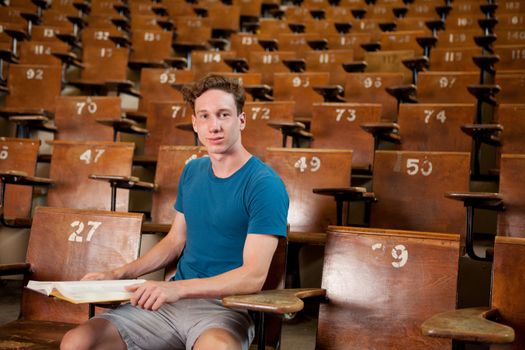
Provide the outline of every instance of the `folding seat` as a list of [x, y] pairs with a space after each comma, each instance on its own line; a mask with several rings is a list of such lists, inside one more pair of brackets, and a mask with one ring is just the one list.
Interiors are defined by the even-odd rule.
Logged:
[[481, 54], [481, 50], [479, 47], [471, 46], [466, 47], [448, 48], [433, 48], [430, 57], [429, 66], [429, 70], [435, 72], [453, 71], [472, 72], [477, 71], [480, 69], [474, 64], [473, 57]]
[[172, 51], [173, 33], [171, 31], [160, 29], [140, 29], [132, 29], [131, 36], [131, 49], [129, 61], [130, 67], [142, 68], [143, 67], [165, 67], [166, 65], [165, 60], [173, 56]]
[[289, 51], [267, 51], [263, 52], [253, 51], [249, 54], [248, 63], [251, 71], [261, 73], [263, 84], [273, 86], [274, 82], [274, 73], [282, 73], [289, 72], [289, 69], [281, 62], [288, 59], [295, 59], [297, 56], [295, 52]]
[[296, 53], [297, 57], [301, 58], [305, 57], [306, 53], [312, 50], [308, 44], [308, 41], [319, 40], [323, 39], [323, 35], [319, 33], [281, 33], [277, 35], [277, 40], [279, 44], [279, 49], [283, 51], [290, 51]]
[[233, 4], [234, 3], [228, 5], [219, 1], [217, 2], [214, 1], [206, 3], [206, 1], [200, 1], [196, 8], [197, 9], [201, 9], [206, 13], [206, 17], [212, 30], [214, 37], [228, 38], [231, 34], [240, 30], [240, 6]]
[[352, 165], [354, 172], [356, 169], [370, 171], [373, 163], [374, 149], [374, 138], [360, 128], [363, 123], [376, 123], [380, 121], [381, 115], [381, 105], [369, 103], [354, 103], [342, 102], [340, 103], [317, 103], [313, 104], [312, 113], [311, 130], [313, 137], [311, 144], [311, 148], [338, 149], [350, 149], [353, 151], [352, 158]]
[[226, 59], [236, 58], [237, 56], [235, 52], [231, 51], [195, 51], [195, 50], [191, 52], [191, 69], [194, 75], [194, 79], [199, 79], [203, 77], [209, 73], [216, 72], [228, 72], [232, 69], [223, 61]]
[[316, 50], [312, 51], [306, 52], [305, 59], [307, 70], [311, 72], [329, 72], [330, 76], [329, 84], [334, 84], [344, 86], [345, 80], [345, 71], [343, 68], [343, 63], [351, 62], [353, 59], [353, 50]]
[[525, 345], [525, 321], [523, 317], [525, 313], [525, 305], [520, 295], [524, 287], [523, 270], [523, 259], [525, 255], [525, 239], [521, 237], [507, 237], [499, 236], [495, 238], [494, 255], [494, 261], [492, 267], [492, 281], [491, 302], [489, 307], [478, 307], [447, 311], [433, 316], [425, 321], [422, 325], [423, 333], [431, 337], [447, 338], [452, 339], [457, 347], [473, 343], [490, 345], [490, 349], [522, 349]]
[[499, 57], [499, 62], [495, 63], [495, 68], [498, 73], [516, 72], [517, 73], [525, 71], [525, 45], [495, 45], [494, 50], [495, 54]]
[[258, 38], [259, 38], [257, 34], [240, 32], [238, 33], [233, 33], [230, 38], [230, 49], [237, 53], [237, 58], [242, 58], [249, 59], [250, 52], [255, 51], [261, 52], [265, 50], [258, 44]]
[[320, 303], [317, 328], [316, 349], [383, 349], [387, 348], [406, 349], [445, 349], [451, 346], [450, 340], [428, 338], [422, 335], [420, 325], [428, 316], [455, 306], [456, 299], [457, 272], [459, 245], [458, 234], [440, 234], [425, 232], [332, 226], [328, 228], [323, 262], [322, 289], [289, 289], [274, 291], [265, 291], [252, 295], [223, 297], [223, 304], [229, 307], [279, 314], [297, 312], [304, 305], [300, 298], [326, 295], [326, 299]]
[[372, 41], [372, 33], [348, 33], [346, 34], [328, 34], [324, 36], [328, 42], [328, 47], [335, 50], [340, 49], [348, 49], [353, 51], [353, 60], [364, 60], [365, 50], [361, 46], [361, 44], [367, 43]]
[[178, 16], [174, 18], [174, 22], [176, 30], [176, 35], [174, 39], [173, 46], [176, 53], [180, 53], [187, 57], [189, 66], [191, 61], [190, 53], [194, 50], [200, 50], [207, 49], [209, 46], [208, 42], [212, 37], [212, 29], [207, 19], [205, 18], [194, 16]]
[[420, 72], [418, 76], [417, 93], [417, 99], [419, 102], [432, 103], [475, 103], [475, 97], [469, 93], [467, 86], [479, 83], [479, 72], [439, 72], [427, 71], [425, 72]]
[[[2, 224], [12, 226], [27, 226], [27, 222], [31, 217], [33, 193], [32, 188], [16, 184], [17, 178], [20, 174], [31, 177], [35, 177], [37, 162], [38, 150], [40, 145], [40, 141], [32, 139], [12, 138], [0, 138], [0, 176], [2, 188], [2, 215], [1, 213]], [[44, 186], [50, 185], [45, 182]]]
[[61, 68], [58, 66], [40, 65], [32, 64], [18, 64], [16, 65], [10, 65], [8, 75], [8, 94], [5, 98], [5, 104], [0, 110], [0, 115], [11, 118], [10, 120], [17, 123], [17, 135], [20, 137], [28, 137], [30, 133], [28, 128], [35, 128], [49, 131], [53, 131], [53, 127], [48, 125], [49, 119], [52, 118], [55, 110], [55, 97], [59, 96], [61, 92]]
[[504, 104], [522, 104], [524, 100], [524, 93], [523, 88], [525, 85], [525, 72], [520, 72], [518, 73], [505, 73], [497, 74], [495, 80], [495, 84], [501, 87], [501, 91], [497, 94], [496, 98], [499, 103]]
[[313, 86], [328, 85], [330, 76], [328, 72], [306, 72], [300, 73], [274, 73], [273, 96], [275, 100], [286, 101], [292, 100], [296, 102], [296, 106], [294, 114], [294, 121], [303, 122], [309, 123], [311, 119], [312, 104], [316, 102], [323, 102], [323, 98], [313, 90]]
[[26, 64], [33, 64], [42, 65], [61, 66], [61, 61], [51, 53], [60, 53], [67, 54], [70, 50], [69, 46], [66, 43], [58, 41], [40, 41], [33, 40], [21, 42], [19, 47], [20, 59], [19, 63]]
[[[112, 269], [137, 259], [139, 251], [142, 214], [132, 213], [115, 213], [103, 211], [40, 207], [35, 210], [29, 241], [26, 262], [0, 266], [1, 275], [24, 274], [25, 280], [30, 279], [38, 281], [57, 281], [78, 280], [89, 272]], [[0, 326], [0, 348], [22, 348], [47, 349], [58, 348], [63, 335], [78, 324], [88, 319], [88, 304], [74, 304], [66, 302], [24, 289], [22, 295], [20, 319]]]

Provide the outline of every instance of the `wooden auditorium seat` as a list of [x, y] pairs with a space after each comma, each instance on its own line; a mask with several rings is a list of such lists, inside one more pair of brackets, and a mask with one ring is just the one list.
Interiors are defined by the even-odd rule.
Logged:
[[363, 349], [443, 349], [450, 348], [450, 340], [428, 338], [421, 334], [420, 324], [437, 310], [446, 310], [456, 305], [457, 268], [459, 255], [459, 238], [457, 234], [439, 234], [426, 232], [330, 226], [328, 230], [323, 263], [322, 289], [313, 290], [289, 289], [282, 291], [264, 291], [258, 294], [223, 298], [223, 304], [229, 307], [280, 314], [296, 312], [302, 308], [302, 302], [298, 298], [323, 295], [325, 290], [327, 299], [320, 304], [316, 342], [316, 349], [344, 349], [348, 348]]
[[495, 238], [494, 259], [492, 269], [492, 282], [491, 303], [490, 307], [481, 307], [455, 310], [437, 314], [425, 321], [422, 325], [423, 333], [427, 336], [453, 339], [457, 345], [467, 343], [478, 343], [490, 345], [490, 350], [503, 349], [521, 350], [525, 345], [525, 304], [521, 295], [524, 287], [523, 271], [525, 252], [525, 239], [521, 237], [509, 237], [499, 236]]
[[[36, 209], [30, 235], [26, 262], [0, 266], [0, 274], [5, 275], [24, 274], [24, 280], [49, 281], [78, 280], [87, 273], [115, 268], [137, 259], [140, 246], [140, 232], [143, 214], [129, 213], [117, 213], [102, 211], [40, 207]], [[0, 327], [0, 347], [4, 349], [54, 349], [58, 348], [63, 335], [76, 325], [88, 319], [88, 304], [73, 304], [24, 289], [22, 293], [21, 312], [18, 320], [8, 323]]]

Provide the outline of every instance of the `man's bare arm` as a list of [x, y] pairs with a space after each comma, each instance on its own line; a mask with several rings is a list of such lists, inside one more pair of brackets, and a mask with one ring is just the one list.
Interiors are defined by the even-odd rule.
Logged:
[[156, 310], [164, 303], [170, 303], [185, 298], [220, 298], [224, 296], [235, 294], [248, 294], [260, 291], [265, 281], [273, 255], [278, 243], [278, 238], [272, 235], [256, 234], [248, 234], [243, 253], [243, 266], [213, 277], [166, 282], [149, 281], [143, 284], [133, 286], [127, 289], [134, 292], [131, 303], [145, 309]]

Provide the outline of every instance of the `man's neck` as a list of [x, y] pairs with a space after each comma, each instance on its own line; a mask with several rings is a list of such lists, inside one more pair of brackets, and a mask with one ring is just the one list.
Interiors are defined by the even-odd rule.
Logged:
[[233, 154], [210, 154], [210, 157], [212, 165], [212, 169], [215, 176], [219, 178], [226, 178], [232, 175], [237, 171], [251, 158], [251, 154], [243, 147], [237, 151]]

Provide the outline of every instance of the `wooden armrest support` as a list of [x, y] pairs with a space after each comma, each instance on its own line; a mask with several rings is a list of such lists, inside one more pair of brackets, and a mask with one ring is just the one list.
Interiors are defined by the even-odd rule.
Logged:
[[54, 116], [53, 112], [40, 108], [31, 108], [27, 109], [12, 107], [5, 107], [0, 109], [0, 116], [2, 117], [6, 117], [6, 118], [14, 116], [33, 116], [37, 115], [44, 116], [49, 118], [53, 118]]
[[78, 48], [82, 48], [82, 45], [77, 36], [74, 35], [70, 33], [57, 33], [56, 32], [55, 37], [63, 42], [64, 42], [72, 47]]
[[501, 146], [500, 134], [503, 130], [503, 126], [499, 124], [467, 124], [462, 126], [461, 125], [461, 130], [466, 134], [479, 141], [495, 146]]
[[443, 30], [445, 29], [445, 21], [444, 21], [440, 19], [438, 20], [433, 20], [425, 21], [425, 24], [428, 29], [434, 32], [434, 31]]
[[317, 51], [321, 50], [325, 50], [328, 49], [328, 40], [326, 39], [318, 39], [314, 40], [308, 40], [307, 43], [312, 49]]
[[363, 72], [366, 70], [367, 66], [367, 62], [365, 61], [353, 61], [355, 62], [343, 63], [342, 66], [343, 68], [346, 72], [351, 73], [359, 72]]
[[23, 30], [11, 28], [7, 28], [3, 30], [7, 35], [16, 40], [20, 41], [29, 39], [29, 36], [27, 32]]
[[31, 272], [31, 267], [30, 263], [15, 263], [13, 264], [4, 264], [0, 265], [0, 276], [17, 275], [21, 274], [26, 275], [30, 274]]
[[421, 326], [423, 334], [428, 336], [449, 338], [457, 340], [486, 343], [510, 343], [514, 341], [515, 335], [512, 328], [487, 319], [497, 314], [497, 310], [479, 307], [480, 308], [470, 308], [457, 310], [438, 314], [426, 320]]
[[26, 115], [22, 116], [9, 116], [8, 120], [15, 123], [27, 125], [33, 129], [36, 129], [56, 133], [54, 132], [59, 132], [55, 125], [49, 123], [49, 118], [41, 115]]
[[326, 239], [326, 233], [322, 232], [316, 233], [318, 232], [292, 232], [294, 231], [288, 233], [288, 241], [293, 243], [297, 243], [322, 246], [325, 245]]
[[355, 19], [361, 19], [366, 15], [367, 11], [366, 9], [362, 8], [355, 8], [350, 10]]
[[306, 127], [304, 123], [293, 121], [290, 122], [286, 121], [275, 121], [273, 122], [269, 122], [267, 125], [275, 129], [281, 130], [282, 134], [293, 137], [305, 138], [309, 139], [314, 138], [310, 132], [306, 131]]
[[352, 27], [352, 23], [350, 22], [335, 22], [334, 25], [338, 33], [345, 34], [349, 33]]
[[134, 121], [138, 123], [141, 122], [146, 122], [147, 120], [147, 113], [136, 111], [125, 111], [125, 116], [122, 118]]
[[188, 63], [186, 58], [182, 57], [172, 57], [164, 59], [164, 62], [169, 66], [176, 69], [185, 69], [188, 67]]
[[52, 55], [60, 60], [63, 64], [72, 65], [81, 68], [86, 68], [83, 64], [78, 58], [76, 54], [69, 52], [63, 53], [65, 52], [51, 52], [51, 56]]
[[365, 51], [369, 52], [373, 52], [377, 51], [381, 49], [381, 43], [379, 42], [367, 42], [369, 43], [364, 43], [360, 45]]
[[488, 34], [490, 35], [486, 35], [476, 36], [473, 38], [475, 43], [479, 46], [482, 47], [488, 51], [488, 52], [493, 53], [492, 46], [493, 43], [497, 40], [497, 36], [493, 34]]
[[344, 88], [340, 85], [323, 85], [321, 86], [313, 86], [313, 90], [324, 97], [324, 102], [346, 102], [345, 98], [343, 97], [344, 93]]
[[248, 62], [245, 58], [225, 58], [224, 61], [231, 69], [235, 72], [245, 73], [249, 71], [249, 67]]
[[420, 57], [416, 57], [402, 60], [403, 65], [409, 69], [409, 70], [414, 71], [414, 70], [418, 72], [423, 70], [429, 67], [429, 59], [425, 56], [418, 56]]
[[164, 233], [168, 233], [172, 225], [168, 224], [163, 224], [147, 223], [143, 223], [142, 225], [141, 232], [144, 234]]
[[263, 40], [258, 40], [259, 45], [266, 51], [277, 51], [278, 49], [278, 41], [275, 39], [267, 39]]
[[131, 176], [107, 175], [102, 175], [92, 174], [88, 177], [94, 180], [107, 181], [113, 186], [120, 188], [139, 190], [148, 191], [154, 191], [157, 189], [157, 185], [155, 183], [143, 182], [137, 177]]
[[378, 24], [379, 27], [382, 32], [386, 32], [395, 31], [397, 27], [397, 25], [394, 21], [391, 21], [387, 22], [383, 22]]
[[491, 105], [495, 106], [499, 103], [493, 97], [500, 92], [501, 88], [499, 85], [491, 84], [472, 84], [467, 86], [467, 90], [478, 99]]
[[116, 44], [117, 46], [127, 48], [131, 47], [131, 41], [126, 36], [120, 35], [110, 35], [109, 38], [112, 42]]
[[134, 84], [132, 81], [128, 80], [109, 80], [104, 83], [106, 89], [110, 90], [116, 90], [119, 92], [123, 92], [130, 95], [141, 98], [142, 96], [138, 90], [134, 89]]
[[401, 103], [417, 103], [417, 99], [414, 96], [417, 90], [416, 85], [412, 84], [407, 85], [389, 86], [385, 88], [386, 92], [397, 99]]
[[295, 313], [303, 309], [304, 305], [302, 299], [310, 297], [326, 296], [326, 290], [319, 288], [300, 288], [298, 289], [288, 289], [261, 291], [260, 293], [248, 295], [241, 295], [229, 296], [222, 299], [223, 305], [230, 308], [264, 312], [281, 315]]
[[53, 180], [46, 178], [31, 176], [27, 175], [27, 173], [14, 170], [9, 170], [5, 171], [0, 171], [0, 179], [2, 183], [9, 184], [23, 185], [36, 186], [43, 186], [47, 187], [53, 184]]
[[1, 50], [0, 51], [0, 60], [9, 62], [10, 63], [18, 64], [19, 62], [19, 57], [12, 52], [11, 50], [3, 49]]
[[316, 194], [335, 197], [333, 198], [337, 200], [348, 201], [376, 201], [375, 194], [372, 192], [367, 192], [367, 189], [363, 187], [349, 187], [345, 188], [313, 188], [312, 192]]
[[304, 59], [283, 59], [282, 62], [290, 71], [291, 72], [296, 73], [300, 73], [306, 71], [306, 63]]
[[503, 199], [499, 193], [483, 192], [446, 192], [444, 197], [451, 199], [459, 201], [463, 201], [465, 206], [470, 206], [478, 208], [492, 209], [497, 210], [503, 210], [504, 206]]
[[105, 125], [113, 127], [116, 131], [136, 134], [140, 134], [144, 135], [149, 133], [147, 129], [140, 127], [137, 122], [131, 119], [125, 118], [121, 118], [119, 119], [97, 119], [96, 122]]
[[363, 130], [371, 134], [376, 138], [389, 141], [398, 144], [401, 142], [401, 137], [399, 133], [399, 126], [397, 123], [385, 122], [380, 122], [376, 123], [364, 123], [360, 125]]
[[256, 102], [258, 100], [261, 101], [272, 101], [274, 100], [273, 95], [272, 97], [273, 92], [272, 88], [268, 85], [263, 84], [261, 85], [248, 85], [244, 86], [246, 92], [250, 94]]

